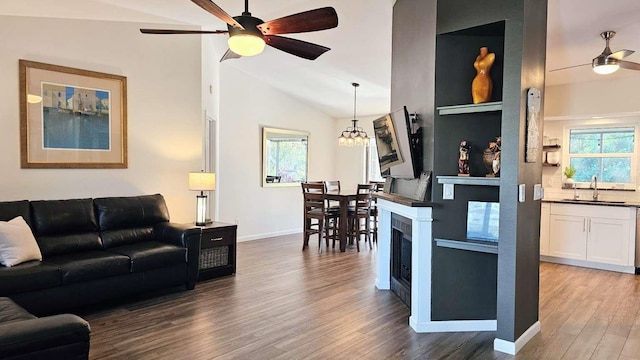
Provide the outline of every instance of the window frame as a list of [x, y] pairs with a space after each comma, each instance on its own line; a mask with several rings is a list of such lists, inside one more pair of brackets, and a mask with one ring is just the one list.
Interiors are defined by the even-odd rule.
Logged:
[[[630, 172], [630, 182], [626, 183], [618, 183], [604, 182], [598, 177], [598, 188], [607, 189], [635, 190], [637, 181], [639, 141], [640, 129], [640, 121], [635, 118], [635, 120], [625, 119], [616, 119], [582, 122], [573, 122], [564, 126], [563, 135], [563, 144], [562, 157], [561, 169], [570, 166], [570, 162], [571, 158], [583, 158], [594, 157], [601, 158], [624, 157], [631, 157]], [[600, 129], [611, 129], [614, 128], [634, 128], [634, 144], [633, 153], [606, 153], [580, 154], [577, 156], [570, 154], [570, 138], [571, 130]], [[590, 186], [591, 182], [575, 182], [576, 186], [585, 188]]]

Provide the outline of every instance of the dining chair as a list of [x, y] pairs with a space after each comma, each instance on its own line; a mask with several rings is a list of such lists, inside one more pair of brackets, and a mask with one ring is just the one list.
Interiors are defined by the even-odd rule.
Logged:
[[333, 237], [334, 243], [338, 235], [337, 233], [339, 216], [340, 216], [339, 210], [330, 209], [327, 205], [325, 195], [325, 185], [320, 181], [315, 183], [301, 183], [304, 200], [304, 218], [303, 251], [308, 245], [310, 236], [314, 234], [318, 234], [318, 251], [322, 252], [322, 243], [323, 233], [325, 238], [327, 249], [329, 246], [329, 240]]
[[[372, 241], [377, 244], [378, 224], [378, 214], [379, 216], [377, 205], [377, 198], [372, 197], [371, 210], [370, 212], [371, 216], [370, 221], [371, 219], [371, 225]], [[372, 186], [372, 192], [383, 192], [385, 181], [371, 181], [369, 182]]]
[[349, 238], [356, 242], [357, 251], [361, 251], [359, 244], [361, 235], [365, 235], [365, 241], [369, 244], [369, 248], [372, 249], [370, 233], [370, 226], [371, 194], [373, 185], [369, 184], [358, 184], [357, 188], [357, 192], [353, 206], [349, 210]]
[[[325, 191], [328, 192], [335, 192], [339, 193], [340, 191], [340, 181], [338, 180], [332, 180], [328, 181], [324, 181], [325, 187]], [[339, 208], [339, 202], [335, 201], [330, 201], [329, 204], [330, 207], [336, 209], [334, 208]]]

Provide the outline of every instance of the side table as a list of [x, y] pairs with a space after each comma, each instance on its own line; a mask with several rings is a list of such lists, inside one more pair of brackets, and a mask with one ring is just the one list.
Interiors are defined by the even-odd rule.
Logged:
[[201, 235], [199, 261], [199, 272], [198, 281], [202, 280], [229, 275], [235, 274], [236, 270], [237, 229], [237, 225], [217, 222], [213, 222], [204, 226], [198, 226], [202, 230]]

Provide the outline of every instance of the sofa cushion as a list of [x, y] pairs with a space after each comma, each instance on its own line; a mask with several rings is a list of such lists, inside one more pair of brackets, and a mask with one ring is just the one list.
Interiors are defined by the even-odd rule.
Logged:
[[7, 222], [0, 220], [0, 264], [9, 267], [14, 266], [27, 261], [36, 260], [42, 260], [42, 256], [39, 248], [30, 228], [22, 217], [19, 216]]
[[30, 261], [13, 267], [7, 268], [0, 267], [0, 296], [5, 296], [18, 293], [44, 289], [59, 286], [61, 285], [61, 279], [60, 272], [57, 266], [53, 266], [47, 265], [38, 261]]
[[111, 252], [127, 256], [131, 262], [131, 272], [139, 272], [168, 266], [177, 263], [186, 263], [186, 248], [173, 245], [165, 244], [153, 241], [144, 242], [109, 248], [107, 252]]
[[8, 221], [18, 216], [22, 216], [29, 226], [32, 227], [30, 212], [30, 208], [29, 201], [25, 200], [20, 201], [0, 202], [0, 221]]
[[35, 319], [36, 317], [25, 310], [10, 299], [11, 298], [4, 297], [0, 297], [0, 324], [3, 324], [18, 321], [24, 320]]
[[86, 251], [59, 255], [47, 258], [42, 262], [48, 265], [58, 266], [60, 270], [63, 285], [113, 276], [127, 274], [129, 273], [130, 265], [129, 257], [104, 251]]
[[55, 255], [73, 252], [103, 249], [98, 234], [98, 227], [91, 199], [72, 199], [70, 200], [48, 200], [31, 202], [32, 212], [33, 231], [44, 258]]
[[45, 260], [49, 257], [67, 253], [88, 251], [97, 250], [102, 250], [101, 242], [98, 233], [84, 233], [82, 234], [74, 234], [58, 236], [40, 236], [36, 239]]
[[[102, 240], [105, 248], [124, 245], [152, 239], [152, 229], [155, 224], [169, 221], [169, 213], [163, 196], [159, 194], [149, 195], [126, 197], [117, 197], [97, 198], [93, 201], [96, 212]], [[131, 230], [129, 232], [121, 230]]]

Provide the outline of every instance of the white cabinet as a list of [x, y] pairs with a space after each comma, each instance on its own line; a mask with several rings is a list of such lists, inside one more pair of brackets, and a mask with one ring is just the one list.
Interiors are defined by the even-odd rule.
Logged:
[[540, 234], [540, 255], [549, 255], [549, 238], [550, 204], [548, 203], [542, 203], [541, 206]]
[[586, 217], [576, 216], [560, 215], [552, 214], [550, 217], [550, 235], [549, 255], [563, 258], [585, 260], [587, 252], [587, 242], [586, 221]]
[[540, 250], [544, 260], [575, 265], [599, 268], [603, 269], [630, 272], [634, 272], [636, 209], [631, 207], [627, 207], [549, 203], [548, 214], [541, 207], [541, 227]]
[[586, 260], [590, 261], [606, 263], [618, 265], [633, 265], [633, 262], [629, 263], [629, 242], [630, 228], [628, 219], [621, 220], [593, 217], [588, 219], [587, 228], [588, 232], [587, 243], [587, 253]]

